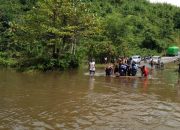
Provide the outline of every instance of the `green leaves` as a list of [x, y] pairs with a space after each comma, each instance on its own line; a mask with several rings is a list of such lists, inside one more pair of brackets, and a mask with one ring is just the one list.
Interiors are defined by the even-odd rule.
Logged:
[[180, 9], [166, 4], [151, 4], [145, 0], [67, 0], [5, 0], [1, 0], [0, 9], [0, 53], [6, 51], [10, 54], [6, 58], [0, 55], [2, 63], [9, 59], [16, 59], [18, 65], [25, 68], [45, 70], [59, 68], [68, 68], [73, 66], [77, 67], [80, 60], [91, 57], [96, 58], [96, 61], [101, 61], [105, 56], [110, 57], [115, 57], [120, 55], [129, 56], [135, 54], [149, 55], [157, 53], [163, 53], [168, 46], [174, 43], [178, 45], [180, 42], [179, 37]]
[[[50, 68], [59, 67], [64, 68], [70, 66], [78, 66], [76, 65], [72, 65], [76, 62], [70, 58], [64, 57], [66, 54], [71, 55], [76, 57], [76, 50], [78, 44], [81, 39], [91, 37], [97, 33], [101, 33], [99, 27], [100, 25], [98, 20], [95, 15], [90, 13], [88, 7], [87, 9], [86, 3], [80, 1], [64, 0], [40, 0], [36, 2], [34, 1], [25, 1], [21, 0], [20, 3], [16, 2], [17, 5], [21, 5], [24, 9], [24, 6], [29, 5], [33, 5], [28, 10], [22, 10], [25, 11], [18, 16], [19, 19], [14, 18], [12, 22], [11, 21], [11, 26], [10, 30], [14, 35], [13, 37], [21, 48], [20, 52], [21, 52], [23, 56], [19, 61], [22, 67], [30, 67], [30, 63], [35, 64], [39, 64], [37, 59], [42, 59], [38, 61], [46, 60], [50, 62]], [[32, 62], [27, 61], [22, 59], [29, 59], [31, 56]], [[69, 60], [68, 62], [63, 62], [63, 58]], [[65, 64], [69, 62], [73, 62], [74, 63]], [[52, 63], [51, 59], [54, 59]], [[43, 68], [40, 64], [40, 68]], [[57, 65], [59, 63], [62, 65]]]

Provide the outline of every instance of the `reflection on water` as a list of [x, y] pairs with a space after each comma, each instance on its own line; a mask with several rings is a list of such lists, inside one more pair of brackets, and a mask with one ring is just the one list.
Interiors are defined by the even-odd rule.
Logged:
[[95, 79], [94, 77], [90, 77], [89, 80], [89, 89], [92, 90], [94, 89], [94, 85]]
[[58, 130], [56, 129], [65, 130], [77, 130], [81, 129], [90, 130], [109, 130], [113, 129], [128, 130], [143, 130], [147, 129], [164, 130], [175, 130], [180, 129], [180, 76], [171, 68], [166, 67], [164, 70], [152, 70], [150, 79], [135, 77], [124, 78], [112, 77], [105, 77], [102, 71], [99, 70], [94, 78], [90, 78], [86, 73], [86, 70], [76, 70], [68, 72], [53, 72], [29, 74], [15, 72], [10, 70], [2, 69], [0, 71], [0, 129], [5, 130]]
[[144, 78], [143, 81], [143, 93], [146, 93], [148, 88], [148, 78]]

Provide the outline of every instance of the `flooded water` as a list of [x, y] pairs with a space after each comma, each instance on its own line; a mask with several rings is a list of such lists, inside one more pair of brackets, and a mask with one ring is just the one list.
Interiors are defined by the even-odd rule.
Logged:
[[30, 74], [19, 73], [11, 70], [0, 69], [0, 130], [82, 130], [158, 130], [176, 130], [180, 129], [180, 77], [175, 70], [178, 66], [173, 66], [166, 66], [164, 70], [152, 70], [151, 73], [150, 79], [136, 78], [115, 78], [102, 76], [103, 69], [97, 69], [97, 77], [91, 78], [86, 74], [87, 70], [85, 69], [75, 70], [67, 72], [53, 72]]

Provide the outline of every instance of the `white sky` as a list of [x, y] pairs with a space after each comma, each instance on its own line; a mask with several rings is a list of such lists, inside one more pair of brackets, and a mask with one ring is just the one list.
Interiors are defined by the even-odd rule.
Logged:
[[151, 2], [156, 2], [163, 3], [167, 3], [180, 7], [180, 0], [148, 0]]

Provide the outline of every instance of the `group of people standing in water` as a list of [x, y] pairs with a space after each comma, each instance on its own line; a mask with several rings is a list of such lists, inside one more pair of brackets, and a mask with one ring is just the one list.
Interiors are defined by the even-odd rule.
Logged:
[[141, 70], [141, 74], [143, 77], [147, 77], [149, 72], [148, 68], [145, 65], [141, 66], [132, 60], [132, 58], [119, 58], [118, 61], [117, 60], [114, 64], [108, 63], [110, 64], [106, 64], [105, 70], [106, 76], [109, 76], [114, 75], [118, 77], [119, 76], [136, 76], [136, 75], [138, 71], [139, 68]]
[[[108, 76], [115, 75], [116, 77], [121, 76], [136, 76], [136, 75], [138, 71], [139, 68], [141, 72], [141, 76], [146, 77], [148, 76], [149, 71], [147, 67], [145, 65], [141, 66], [132, 60], [132, 58], [119, 58], [114, 64], [110, 63], [105, 63], [106, 67], [105, 68], [105, 72], [106, 76]], [[94, 59], [89, 62], [89, 70], [91, 78], [93, 75], [94, 77], [95, 71], [95, 61]]]

